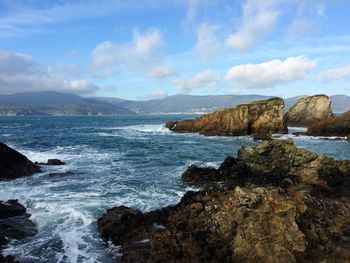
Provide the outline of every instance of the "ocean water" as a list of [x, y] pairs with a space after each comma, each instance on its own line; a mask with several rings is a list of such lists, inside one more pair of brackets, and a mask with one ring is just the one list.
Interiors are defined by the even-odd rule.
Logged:
[[[50, 158], [60, 158], [67, 165], [56, 167], [43, 167], [44, 172], [12, 181], [0, 182], [0, 200], [17, 199], [27, 207], [32, 219], [38, 224], [39, 233], [34, 237], [12, 242], [5, 250], [5, 254], [14, 254], [23, 262], [104, 262], [114, 262], [119, 253], [117, 247], [108, 246], [101, 240], [97, 231], [96, 220], [109, 208], [120, 204], [147, 211], [177, 203], [186, 191], [191, 189], [182, 184], [181, 175], [190, 164], [218, 166], [228, 154], [235, 156], [239, 147], [257, 144], [249, 137], [209, 137], [193, 134], [174, 134], [162, 126], [167, 120], [191, 118], [196, 116], [182, 115], [160, 115], [156, 116], [50, 117], [46, 116], [0, 117], [0, 140], [26, 155], [32, 161], [45, 162]], [[350, 143], [334, 140], [322, 140], [321, 138], [289, 135], [275, 135], [278, 139], [293, 138], [298, 146], [306, 148], [322, 155], [327, 155], [339, 159], [350, 159]], [[47, 173], [71, 171], [75, 174], [64, 177], [57, 176], [49, 177]], [[292, 131], [301, 130], [292, 127]]]

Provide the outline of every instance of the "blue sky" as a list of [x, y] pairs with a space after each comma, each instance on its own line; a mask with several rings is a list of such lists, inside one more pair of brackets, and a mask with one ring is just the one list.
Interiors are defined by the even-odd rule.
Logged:
[[105, 96], [129, 99], [152, 99], [180, 93], [200, 95], [215, 94], [261, 94], [285, 97], [323, 93], [331, 95], [338, 94], [350, 95], [350, 18], [348, 14], [350, 1], [344, 0], [170, 0], [116, 0], [84, 1], [0, 0], [0, 93], [51, 90], [71, 92], [85, 96]]

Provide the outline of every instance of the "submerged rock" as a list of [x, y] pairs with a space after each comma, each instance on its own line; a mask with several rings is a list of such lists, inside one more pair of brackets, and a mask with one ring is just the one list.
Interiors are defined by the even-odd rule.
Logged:
[[[326, 157], [322, 157], [303, 149], [296, 148], [292, 141], [265, 141], [255, 147], [240, 148], [237, 158], [228, 157], [218, 169], [191, 166], [183, 176], [183, 180], [206, 187], [202, 191], [196, 192], [188, 191], [177, 205], [146, 213], [123, 206], [110, 209], [98, 221], [98, 226], [103, 238], [121, 247], [122, 256], [120, 262], [282, 262], [350, 262], [350, 194], [349, 189], [350, 161], [339, 161]], [[218, 182], [223, 180], [231, 182], [231, 187], [208, 187], [208, 182]]]
[[198, 133], [206, 135], [239, 136], [237, 135], [248, 135], [256, 133], [260, 134], [283, 133], [287, 133], [288, 131], [284, 114], [284, 100], [277, 98], [267, 100], [257, 101], [247, 104], [242, 104], [234, 108], [221, 110], [203, 116], [193, 120], [175, 121], [166, 122], [165, 128], [166, 127], [175, 132], [184, 133]]
[[64, 165], [65, 163], [58, 159], [48, 159], [47, 163], [45, 164], [48, 165], [54, 165], [52, 166], [59, 165]]
[[48, 176], [50, 177], [61, 177], [70, 176], [74, 175], [74, 172], [70, 171], [68, 171], [66, 172], [49, 173]]
[[350, 133], [350, 111], [348, 111], [339, 116], [335, 116], [319, 122], [315, 124], [308, 128], [307, 135], [316, 136], [341, 136], [345, 137], [349, 135]]
[[31, 175], [35, 173], [40, 172], [40, 166], [36, 165], [29, 160], [23, 155], [17, 151], [4, 144], [0, 142], [0, 180], [8, 180]]
[[305, 97], [300, 99], [296, 104], [292, 106], [286, 114], [286, 118], [289, 126], [295, 126], [308, 127], [322, 120], [328, 119], [328, 118], [333, 116], [332, 111], [331, 105], [331, 101], [329, 97], [325, 95], [314, 95], [316, 96]]

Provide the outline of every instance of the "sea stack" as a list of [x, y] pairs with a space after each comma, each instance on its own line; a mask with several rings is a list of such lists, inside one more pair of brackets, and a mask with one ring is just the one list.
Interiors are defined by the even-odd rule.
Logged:
[[23, 155], [17, 151], [4, 144], [0, 142], [0, 180], [9, 180], [31, 175], [35, 173], [40, 172], [40, 167], [29, 160]]
[[[307, 135], [316, 136], [340, 136], [345, 137], [349, 135], [350, 133], [350, 111], [348, 111], [339, 116], [335, 116], [319, 122], [315, 124], [308, 128]], [[349, 141], [349, 136], [348, 139]]]
[[175, 121], [166, 122], [166, 127], [175, 132], [182, 133], [198, 133], [210, 136], [235, 136], [257, 134], [270, 134], [275, 133], [284, 134], [288, 132], [284, 112], [284, 101], [279, 98], [274, 98], [267, 100], [255, 101], [248, 104], [242, 104], [232, 108], [216, 111], [193, 120]]
[[298, 100], [296, 104], [292, 106], [286, 114], [286, 118], [289, 126], [308, 127], [320, 121], [328, 118], [333, 116], [331, 105], [331, 101], [329, 97], [325, 95], [316, 95], [302, 98]]

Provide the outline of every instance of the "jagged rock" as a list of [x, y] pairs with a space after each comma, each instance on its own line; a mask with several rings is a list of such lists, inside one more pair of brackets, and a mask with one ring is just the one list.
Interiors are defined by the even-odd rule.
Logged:
[[329, 97], [325, 95], [314, 95], [316, 96], [305, 97], [300, 99], [296, 104], [292, 106], [286, 114], [286, 118], [289, 126], [295, 126], [308, 127], [320, 121], [328, 118], [333, 116], [332, 111], [331, 105], [331, 101]]
[[28, 176], [38, 172], [40, 172], [40, 168], [29, 160], [23, 155], [15, 150], [0, 142], [0, 180], [5, 180], [14, 179], [25, 176]]
[[55, 165], [53, 166], [58, 165], [64, 165], [65, 163], [58, 159], [48, 159], [47, 163], [45, 164], [50, 165]]
[[307, 135], [316, 136], [342, 136], [344, 137], [349, 135], [350, 133], [350, 111], [349, 111], [339, 116], [335, 116], [319, 122], [315, 124], [308, 128]]
[[[119, 262], [265, 262], [269, 263], [282, 262], [350, 262], [350, 183], [350, 161], [339, 161], [326, 157], [320, 157], [309, 151], [295, 147], [292, 141], [265, 141], [255, 147], [240, 148], [237, 158], [228, 157], [218, 169], [212, 168], [206, 169], [191, 166], [183, 178], [192, 182], [206, 183], [211, 180], [217, 182], [227, 178], [231, 178], [232, 188], [205, 187], [202, 191], [196, 192], [188, 191], [177, 205], [146, 213], [122, 206], [111, 209], [98, 220], [98, 226], [103, 238], [121, 247], [122, 255]], [[199, 177], [203, 177], [201, 182], [195, 180]]]
[[[313, 187], [315, 191], [334, 191], [334, 187], [336, 186], [343, 191], [347, 191], [347, 186], [350, 186], [350, 161], [338, 161], [328, 157], [320, 157], [309, 151], [295, 147], [292, 140], [281, 141], [277, 140], [274, 141], [265, 141], [254, 147], [244, 147], [239, 150], [237, 159], [229, 156], [218, 169], [212, 168], [189, 168], [183, 175], [183, 180], [187, 183], [201, 187], [210, 185], [214, 185], [218, 181], [223, 181], [229, 188], [236, 185], [240, 185], [245, 186], [253, 184], [266, 186], [269, 185], [284, 187], [301, 184]], [[205, 171], [211, 172], [205, 175]], [[203, 173], [195, 172], [199, 170]]]
[[0, 201], [0, 236], [7, 240], [16, 239], [22, 239], [27, 237], [35, 235], [37, 232], [37, 228], [35, 224], [29, 219], [30, 215], [26, 213], [26, 210], [24, 206], [20, 204], [17, 200], [9, 200], [6, 202]]
[[253, 133], [252, 136], [255, 142], [256, 141], [271, 140], [272, 140], [272, 137], [270, 133], [266, 133], [256, 132], [257, 133]]
[[277, 98], [267, 100], [257, 101], [247, 104], [242, 104], [234, 108], [221, 110], [203, 116], [193, 120], [175, 121], [167, 122], [165, 126], [166, 127], [175, 132], [184, 133], [198, 133], [206, 135], [215, 135], [230, 136], [247, 135], [257, 133], [263, 134], [280, 133], [287, 133], [288, 131], [284, 115], [284, 100]]

